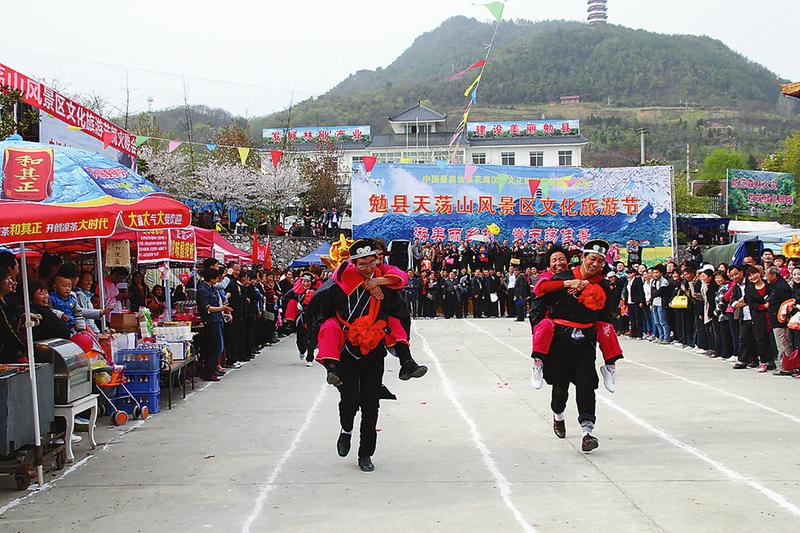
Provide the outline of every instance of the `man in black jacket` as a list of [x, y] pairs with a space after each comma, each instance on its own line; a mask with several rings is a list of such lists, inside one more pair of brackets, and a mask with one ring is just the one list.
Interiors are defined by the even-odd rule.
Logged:
[[531, 297], [531, 290], [530, 285], [527, 279], [519, 270], [515, 268], [516, 279], [513, 293], [516, 315], [516, 321], [521, 322], [525, 321], [525, 317], [527, 313], [528, 304]]
[[778, 267], [773, 266], [766, 270], [766, 278], [769, 285], [768, 296], [768, 306], [769, 322], [771, 326], [777, 349], [778, 362], [782, 358], [789, 355], [792, 351], [788, 329], [785, 323], [781, 324], [778, 320], [777, 316], [780, 305], [784, 302], [793, 298], [791, 288], [787, 282], [781, 275]]
[[642, 338], [643, 315], [645, 303], [645, 297], [643, 281], [636, 270], [632, 268], [626, 269], [627, 282], [623, 289], [623, 297], [628, 307], [628, 315], [630, 322], [630, 335], [634, 338]]
[[451, 318], [455, 315], [457, 318], [461, 318], [459, 299], [459, 283], [455, 271], [451, 271], [448, 276], [444, 281], [444, 318], [447, 319]]
[[485, 286], [485, 282], [483, 278], [483, 272], [479, 269], [474, 270], [474, 276], [471, 283], [471, 293], [473, 304], [473, 318], [481, 318], [483, 314], [485, 293], [486, 293]]

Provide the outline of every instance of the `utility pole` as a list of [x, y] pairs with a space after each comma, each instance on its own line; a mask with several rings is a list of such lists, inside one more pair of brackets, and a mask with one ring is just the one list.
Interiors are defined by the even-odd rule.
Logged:
[[641, 128], [636, 131], [640, 134], [640, 165], [644, 165], [646, 161], [645, 138], [649, 131], [647, 128]]
[[686, 178], [687, 192], [691, 195], [690, 184], [690, 145], [691, 144], [687, 143], [686, 148]]

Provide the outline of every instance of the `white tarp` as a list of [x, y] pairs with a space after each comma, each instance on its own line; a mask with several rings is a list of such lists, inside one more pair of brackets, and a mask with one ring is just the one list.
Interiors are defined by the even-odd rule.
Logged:
[[730, 233], [758, 233], [763, 232], [765, 233], [791, 230], [791, 226], [784, 225], [777, 222], [767, 221], [746, 221], [730, 220], [728, 227]]

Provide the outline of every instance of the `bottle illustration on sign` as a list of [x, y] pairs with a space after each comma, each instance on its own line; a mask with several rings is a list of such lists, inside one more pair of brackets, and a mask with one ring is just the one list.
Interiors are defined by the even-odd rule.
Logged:
[[3, 197], [7, 199], [29, 201], [43, 201], [49, 198], [52, 194], [54, 174], [54, 154], [52, 148], [38, 148], [34, 149], [7, 147], [4, 152], [2, 175]]

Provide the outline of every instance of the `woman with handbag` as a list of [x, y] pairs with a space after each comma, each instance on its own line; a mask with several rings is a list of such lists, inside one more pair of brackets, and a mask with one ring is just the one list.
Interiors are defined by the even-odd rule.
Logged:
[[[746, 269], [747, 280], [743, 297], [733, 305], [742, 309], [742, 315], [740, 327], [738, 362], [733, 365], [733, 369], [744, 369], [750, 367], [763, 366], [768, 370], [775, 369], [774, 359], [771, 354], [771, 348], [768, 335], [768, 323], [766, 301], [768, 287], [762, 278], [759, 269], [751, 265]], [[761, 360], [758, 366], [757, 360]]]

